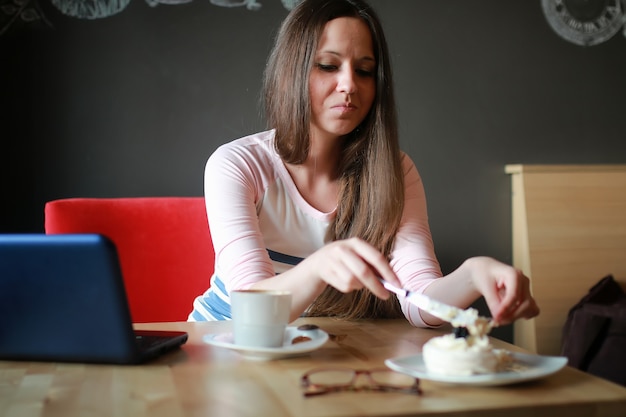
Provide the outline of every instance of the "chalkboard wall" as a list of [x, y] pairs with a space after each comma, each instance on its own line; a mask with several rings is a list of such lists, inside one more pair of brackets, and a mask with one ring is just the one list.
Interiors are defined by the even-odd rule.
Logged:
[[[152, 6], [141, 0], [133, 0], [122, 12], [108, 18], [88, 20], [64, 16], [46, 0], [37, 0], [47, 24], [16, 24], [0, 36], [1, 125], [0, 171], [1, 179], [0, 232], [43, 232], [43, 206], [47, 200], [81, 196], [100, 197], [202, 194], [202, 173], [205, 160], [218, 145], [265, 127], [258, 105], [262, 71], [277, 27], [287, 12], [279, 0], [260, 0], [260, 10], [218, 7], [205, 0], [195, 0], [185, 4]], [[620, 34], [594, 47], [580, 47], [558, 37], [546, 23], [539, 0], [393, 0], [371, 0], [383, 19], [393, 57], [403, 149], [413, 158], [422, 175], [428, 196], [430, 223], [443, 271], [448, 273], [470, 255], [488, 255], [511, 263], [511, 225], [510, 178], [503, 172], [506, 163], [626, 163], [626, 39]]]

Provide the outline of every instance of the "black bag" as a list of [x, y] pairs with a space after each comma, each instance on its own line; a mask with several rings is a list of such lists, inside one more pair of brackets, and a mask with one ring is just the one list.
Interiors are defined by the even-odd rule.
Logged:
[[626, 295], [612, 275], [608, 275], [591, 288], [588, 294], [583, 297], [569, 312], [563, 330], [562, 355], [568, 357], [568, 364], [573, 367], [626, 386]]

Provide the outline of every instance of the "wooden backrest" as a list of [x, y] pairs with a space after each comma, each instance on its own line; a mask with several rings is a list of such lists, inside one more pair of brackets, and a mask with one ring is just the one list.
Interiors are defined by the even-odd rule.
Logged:
[[45, 230], [48, 234], [71, 233], [96, 233], [104, 235], [111, 239], [117, 248], [133, 322], [185, 321], [192, 308], [193, 299], [204, 292], [209, 286], [214, 267], [214, 252], [208, 225], [203, 197], [139, 197], [133, 198], [76, 198], [51, 201], [45, 205]]
[[595, 283], [610, 273], [623, 285], [626, 278], [626, 165], [507, 165], [506, 170], [512, 177], [513, 245], [513, 263], [531, 278], [533, 294], [541, 307], [541, 314], [535, 319], [518, 321], [514, 327], [514, 343], [539, 354], [560, 355], [562, 330], [569, 310]]

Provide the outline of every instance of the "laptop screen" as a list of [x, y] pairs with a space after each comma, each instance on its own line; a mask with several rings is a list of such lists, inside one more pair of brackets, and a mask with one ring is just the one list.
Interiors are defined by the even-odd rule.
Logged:
[[0, 235], [0, 359], [119, 363], [132, 363], [142, 361], [135, 343], [135, 337], [116, 250], [111, 241], [101, 235], [89, 234], [63, 235], [24, 234], [20, 235]]

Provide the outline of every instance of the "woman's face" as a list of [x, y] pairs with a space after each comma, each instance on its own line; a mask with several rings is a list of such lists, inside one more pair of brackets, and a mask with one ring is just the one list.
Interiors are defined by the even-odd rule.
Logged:
[[350, 133], [362, 122], [370, 110], [376, 94], [376, 69], [371, 34], [367, 25], [358, 18], [342, 17], [329, 21], [326, 25], [320, 39], [309, 81], [309, 88], [312, 113], [311, 138], [336, 138]]

